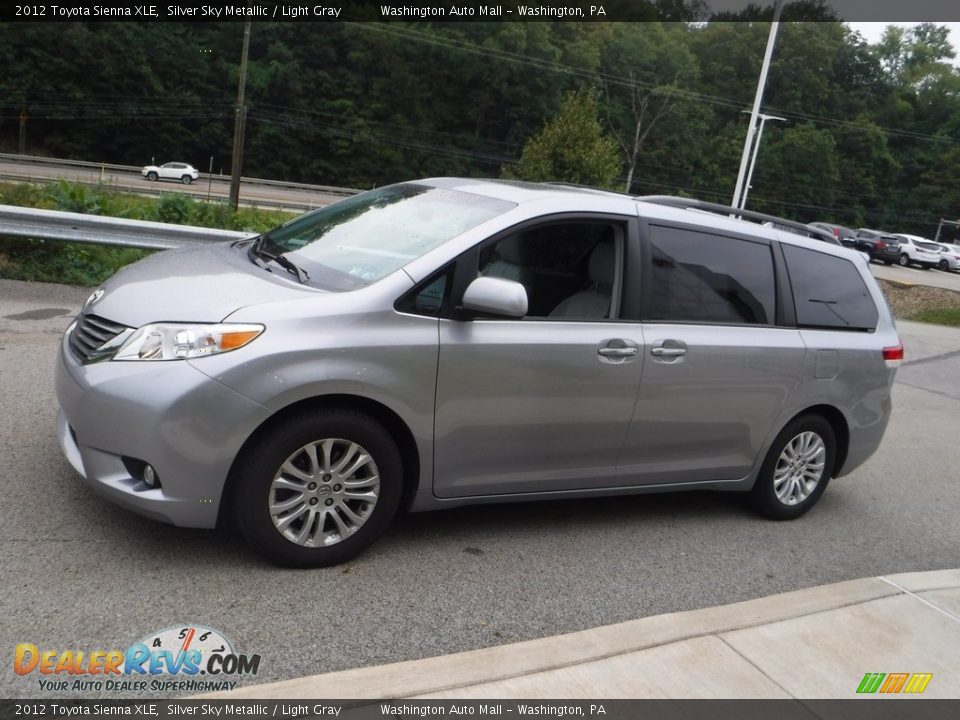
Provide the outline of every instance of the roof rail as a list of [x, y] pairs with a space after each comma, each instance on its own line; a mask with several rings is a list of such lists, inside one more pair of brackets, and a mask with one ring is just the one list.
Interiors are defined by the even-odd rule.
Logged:
[[695, 199], [672, 196], [651, 195], [653, 196], [637, 196], [636, 200], [650, 203], [675, 207], [683, 209], [693, 209], [733, 217], [738, 219], [755, 221], [762, 224], [767, 222], [782, 226], [789, 231], [798, 233], [808, 237], [824, 239], [831, 243], [835, 240], [830, 234], [802, 223], [772, 215], [749, 210], [739, 209], [717, 203], [708, 202]]

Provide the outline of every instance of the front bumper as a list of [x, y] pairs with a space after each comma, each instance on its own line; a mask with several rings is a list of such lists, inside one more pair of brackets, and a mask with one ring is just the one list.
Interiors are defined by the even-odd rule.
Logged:
[[[58, 356], [56, 368], [56, 393], [61, 409], [58, 419], [58, 441], [68, 461], [99, 494], [139, 514], [184, 527], [212, 528], [216, 525], [223, 489], [233, 461], [248, 436], [270, 415], [266, 409], [193, 368], [188, 362], [101, 362], [83, 366], [71, 355], [65, 334]], [[130, 473], [124, 457], [152, 464], [162, 485], [154, 490]]]

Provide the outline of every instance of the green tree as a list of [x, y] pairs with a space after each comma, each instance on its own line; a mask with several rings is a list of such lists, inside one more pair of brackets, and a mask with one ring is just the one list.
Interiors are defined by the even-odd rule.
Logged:
[[839, 162], [834, 138], [830, 131], [818, 129], [813, 123], [804, 123], [783, 131], [781, 136], [767, 147], [760, 149], [750, 199], [761, 208], [778, 214], [810, 221], [832, 210], [840, 178]]
[[502, 173], [503, 177], [533, 181], [557, 181], [611, 188], [615, 185], [620, 166], [616, 142], [604, 133], [599, 118], [599, 106], [595, 96], [586, 90], [567, 95], [557, 116], [545, 125], [542, 131], [526, 143], [519, 162], [512, 166], [503, 166]]

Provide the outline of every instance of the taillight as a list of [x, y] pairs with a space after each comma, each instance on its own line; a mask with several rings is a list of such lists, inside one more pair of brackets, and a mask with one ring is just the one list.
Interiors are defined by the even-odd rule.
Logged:
[[898, 367], [901, 363], [904, 357], [904, 348], [902, 342], [896, 346], [886, 347], [881, 350], [887, 367]]
[[833, 231], [834, 237], [839, 238], [841, 237], [841, 234], [839, 229], [838, 228], [834, 228]]

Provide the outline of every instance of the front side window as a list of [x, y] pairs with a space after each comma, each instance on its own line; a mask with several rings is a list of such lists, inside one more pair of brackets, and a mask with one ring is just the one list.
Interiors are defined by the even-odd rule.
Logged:
[[334, 290], [352, 290], [371, 284], [455, 237], [515, 207], [514, 203], [458, 191], [407, 183], [369, 191], [293, 220], [263, 235], [260, 249], [272, 255], [291, 255], [290, 259], [308, 273], [312, 285]]
[[767, 244], [685, 229], [650, 225], [650, 251], [649, 287], [645, 289], [644, 319], [649, 321], [736, 324], [773, 324], [775, 309], [775, 278], [771, 250]]
[[611, 317], [616, 274], [618, 226], [600, 222], [574, 221], [548, 224], [514, 233], [481, 249], [479, 261], [479, 275], [507, 279], [523, 284], [528, 300], [527, 317], [572, 320], [599, 320]]

